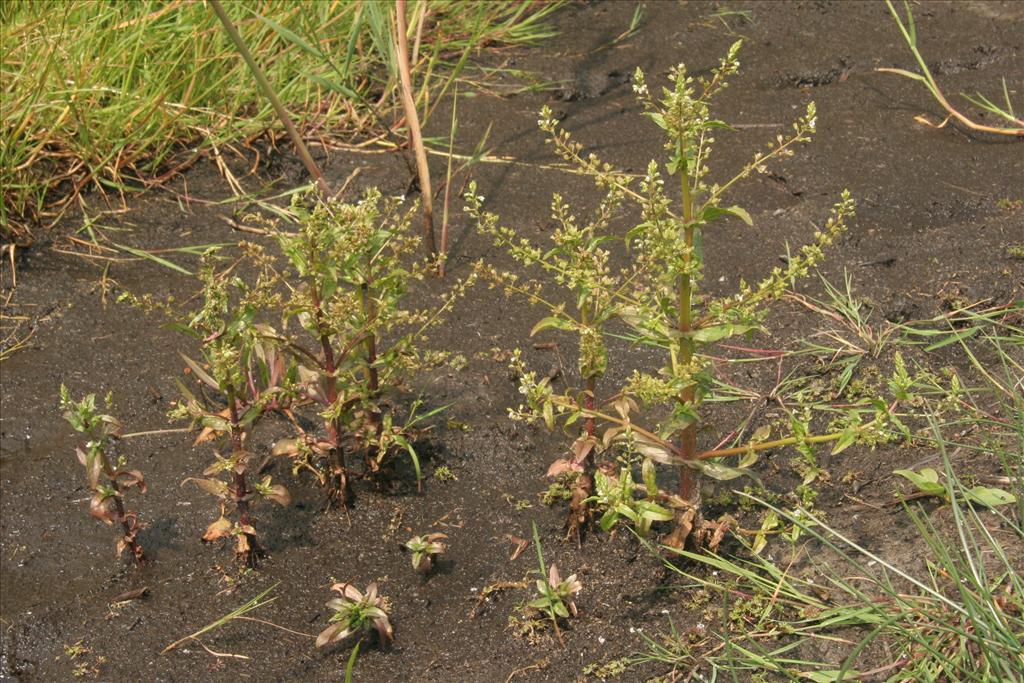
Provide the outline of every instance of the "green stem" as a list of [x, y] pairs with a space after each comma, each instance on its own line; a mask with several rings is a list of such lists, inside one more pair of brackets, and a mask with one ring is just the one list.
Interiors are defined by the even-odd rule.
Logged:
[[[365, 341], [365, 363], [364, 368], [367, 387], [366, 397], [372, 406], [369, 411], [368, 420], [369, 432], [367, 438], [371, 432], [373, 439], [379, 439], [382, 429], [381, 414], [377, 406], [380, 391], [378, 371], [376, 367], [377, 353], [377, 341], [376, 336], [373, 332], [375, 321], [375, 312], [368, 281], [360, 283], [359, 292], [360, 304], [364, 319], [363, 327], [367, 331]], [[378, 449], [375, 445], [366, 443], [364, 453], [368, 471], [373, 472], [377, 466]], [[417, 486], [421, 487], [421, 480], [417, 477]], [[367, 265], [368, 272], [372, 265], [369, 261]]]
[[702, 452], [696, 455], [694, 459], [703, 460], [739, 455], [754, 451], [759, 451], [792, 445], [799, 443], [822, 443], [837, 440], [843, 436], [845, 432], [835, 432], [827, 434], [811, 436], [802, 438], [793, 436], [780, 439], [724, 449], [716, 449]]
[[[588, 375], [585, 379], [585, 389], [584, 404], [586, 410], [593, 410], [595, 406], [596, 383], [597, 379], [597, 375]], [[583, 330], [589, 327], [591, 318], [589, 309], [585, 305], [578, 310]], [[587, 435], [593, 437], [595, 429], [595, 418], [587, 415], [584, 425]]]
[[[814, 444], [835, 441], [842, 437], [847, 432], [835, 432], [801, 438], [793, 436], [775, 440], [748, 444], [741, 446], [722, 449], [716, 449], [695, 453], [689, 458], [684, 458], [681, 448], [647, 430], [619, 417], [584, 407], [581, 412], [589, 419], [597, 419], [628, 428], [652, 443], [665, 449], [669, 454], [681, 459], [696, 460], [705, 460], [733, 456], [787, 446], [802, 442]], [[579, 406], [567, 401], [554, 400], [553, 402], [570, 408], [579, 409]], [[875, 425], [875, 421], [861, 427], [858, 431], [863, 432]]]
[[352, 683], [353, 678], [352, 677], [354, 668], [360, 648], [361, 640], [356, 642], [355, 646], [354, 646], [347, 663], [345, 671], [345, 683]]
[[[678, 328], [680, 335], [679, 359], [684, 368], [688, 368], [692, 361], [694, 350], [692, 340], [689, 335], [692, 329], [692, 285], [690, 271], [694, 238], [693, 213], [693, 203], [684, 140], [679, 141], [679, 168], [683, 209], [683, 226], [686, 252], [684, 256], [685, 270], [679, 277], [678, 294], [678, 303], [679, 315]], [[695, 481], [695, 471], [683, 462], [680, 466], [680, 494], [684, 500], [695, 503], [700, 493]], [[680, 437], [680, 455], [683, 460], [693, 460], [696, 454], [696, 444], [697, 422], [695, 421], [682, 430]], [[679, 397], [681, 403], [694, 406], [696, 397], [695, 387], [691, 385], [684, 388]]]

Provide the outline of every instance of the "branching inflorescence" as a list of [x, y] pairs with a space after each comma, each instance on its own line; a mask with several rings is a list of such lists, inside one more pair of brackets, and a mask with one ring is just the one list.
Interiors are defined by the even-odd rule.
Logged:
[[[667, 542], [679, 548], [691, 538], [698, 544], [718, 543], [723, 526], [702, 519], [698, 474], [726, 480], [749, 472], [762, 450], [790, 445], [805, 450], [820, 442], [836, 442], [835, 453], [879, 427], [889, 410], [881, 403], [876, 418], [867, 424], [852, 410], [825, 434], [813, 434], [808, 415], [794, 415], [788, 436], [769, 441], [767, 432], [737, 447], [700, 450], [697, 441], [702, 402], [713, 388], [713, 369], [706, 347], [730, 337], [757, 332], [767, 316], [766, 304], [781, 297], [794, 279], [807, 275], [845, 229], [855, 207], [846, 191], [812, 241], [755, 286], [741, 281], [737, 293], [717, 299], [699, 291], [704, 275], [703, 245], [707, 226], [728, 217], [752, 224], [751, 216], [741, 207], [723, 203], [729, 190], [745, 177], [766, 172], [769, 163], [791, 156], [796, 146], [808, 141], [815, 129], [816, 109], [812, 102], [786, 135], [781, 134], [725, 183], [710, 183], [708, 163], [717, 131], [731, 128], [711, 115], [710, 102], [738, 69], [739, 41], [707, 78], [690, 77], [682, 64], [673, 69], [658, 101], [651, 95], [641, 70], [634, 75], [634, 89], [647, 117], [664, 132], [668, 159], [663, 166], [652, 160], [640, 181], [583, 150], [545, 107], [538, 122], [559, 156], [591, 177], [606, 195], [590, 221], [581, 223], [558, 194], [552, 202], [553, 246], [545, 250], [499, 224], [498, 217], [483, 210], [482, 198], [471, 185], [467, 208], [481, 231], [522, 264], [542, 272], [531, 280], [481, 264], [477, 268], [490, 282], [510, 295], [520, 296], [548, 311], [531, 333], [556, 328], [578, 336], [581, 388], [557, 392], [548, 379], [528, 370], [517, 354], [512, 364], [520, 375], [525, 404], [511, 411], [513, 419], [542, 420], [549, 427], [583, 425], [567, 456], [554, 464], [548, 474], [575, 473], [575, 490], [569, 524], [576, 532], [594, 503], [605, 510], [601, 525], [607, 529], [623, 516], [644, 534], [654, 522], [675, 518], [675, 528]], [[602, 386], [608, 363], [607, 340], [612, 334], [661, 352], [661, 367], [638, 370], [618, 387]], [[678, 465], [679, 490], [672, 494], [657, 488], [654, 463]], [[640, 218], [621, 238], [609, 228], [624, 203], [632, 204]], [[616, 243], [629, 249], [630, 265], [617, 270], [610, 267], [610, 251]], [[596, 457], [614, 446], [624, 457], [624, 467]], [[642, 462], [643, 484], [634, 484], [628, 463]], [[654, 424], [642, 414], [655, 411], [665, 416]], [[548, 294], [551, 283], [564, 289], [564, 296]], [[667, 179], [674, 179], [678, 192], [668, 190]], [[719, 461], [731, 456], [737, 461], [728, 466]]]

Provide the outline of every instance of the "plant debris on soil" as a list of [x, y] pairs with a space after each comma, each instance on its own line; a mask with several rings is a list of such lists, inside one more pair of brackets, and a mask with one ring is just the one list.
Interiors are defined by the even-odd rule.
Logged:
[[[391, 648], [362, 647], [355, 668], [357, 681], [591, 681], [600, 668], [647, 647], [643, 637], [675, 631], [701, 635], [703, 608], [694, 606], [694, 590], [626, 530], [587, 533], [580, 547], [564, 540], [565, 501], [546, 506], [547, 470], [569, 445], [563, 435], [509, 420], [506, 412], [521, 400], [506, 350], [519, 347], [531, 368], [549, 369], [554, 382], [574, 382], [573, 348], [559, 348], [559, 338], [529, 339], [538, 311], [480, 285], [471, 291], [427, 345], [460, 353], [466, 361], [430, 370], [410, 389], [431, 408], [451, 404], [421, 447], [425, 479], [422, 494], [404, 463], [387, 482], [356, 481], [356, 503], [348, 515], [325, 506], [324, 491], [279, 463], [268, 465], [294, 496], [291, 507], [257, 512], [265, 558], [255, 571], [235, 565], [230, 547], [200, 543], [210, 512], [209, 496], [180, 482], [202, 471], [210, 454], [180, 430], [134, 438], [117, 445], [146, 476], [147, 494], [131, 502], [147, 525], [137, 533], [149, 561], [138, 569], [113, 557], [110, 530], [84, 514], [91, 494], [75, 456], [76, 435], [59, 416], [59, 388], [113, 395], [113, 410], [129, 432], [164, 430], [182, 369], [181, 337], [115, 299], [121, 291], [187, 300], [196, 293], [197, 281], [149, 259], [107, 261], [104, 253], [69, 254], [69, 239], [91, 220], [137, 251], [265, 238], [235, 230], [243, 212], [213, 162], [201, 162], [165, 189], [151, 191], [127, 210], [90, 218], [69, 214], [47, 237], [3, 267], [3, 344], [17, 347], [2, 362], [0, 437], [0, 679], [52, 680], [339, 680], [352, 647], [313, 647], [332, 614], [324, 605], [334, 584], [377, 585], [395, 634]], [[995, 140], [950, 126], [935, 130], [914, 122], [922, 111], [942, 119], [927, 91], [906, 79], [874, 71], [879, 65], [912, 68], [912, 60], [883, 3], [821, 2], [646, 3], [638, 29], [629, 34], [634, 2], [573, 3], [550, 17], [561, 35], [543, 46], [513, 48], [478, 57], [487, 65], [515, 66], [559, 88], [501, 96], [462, 91], [457, 146], [469, 151], [487, 132], [493, 160], [470, 169], [491, 211], [538, 243], [545, 239], [553, 189], [583, 212], [600, 198], [590, 180], [561, 171], [537, 124], [537, 113], [546, 103], [584, 148], [636, 173], [661, 154], [661, 132], [641, 115], [628, 78], [639, 65], [654, 88], [679, 61], [700, 75], [742, 37], [741, 68], [716, 106], [736, 128], [719, 134], [718, 168], [737, 169], [751, 151], [785, 130], [812, 98], [817, 103], [818, 133], [795, 157], [744, 183], [735, 194], [754, 219], [753, 229], [735, 220], [718, 225], [706, 245], [706, 289], [715, 295], [759, 279], [805, 241], [845, 187], [859, 203], [855, 222], [829, 253], [820, 275], [837, 285], [847, 276], [877, 326], [939, 316], [967, 306], [996, 307], [1022, 300], [1024, 262], [1012, 254], [1024, 241], [1024, 148], [1018, 140]], [[814, 509], [844, 534], [900, 567], [922, 569], [919, 531], [892, 501], [898, 468], [917, 469], [937, 457], [934, 450], [893, 445], [818, 456], [831, 482], [821, 481]], [[1004, 76], [1010, 93], [1024, 92], [1024, 6], [1011, 2], [936, 2], [916, 7], [918, 42], [948, 94], [997, 87]], [[410, 173], [398, 154], [334, 150], [317, 158], [332, 184], [353, 199], [372, 186], [389, 196], [407, 195]], [[579, 614], [554, 633], [546, 616], [531, 618], [524, 606], [536, 597], [537, 557], [527, 545], [536, 522], [546, 561], [583, 585], [573, 599]], [[759, 347], [792, 350], [826, 326], [804, 297], [823, 298], [823, 283], [812, 277], [773, 310], [767, 334], [755, 338]], [[509, 270], [516, 265], [478, 233], [454, 203], [448, 275], [461, 278], [480, 257]], [[728, 366], [729, 381], [767, 398], [781, 376], [818, 371], [809, 356]], [[702, 444], [711, 447], [747, 417], [756, 402], [712, 403]], [[280, 150], [255, 171], [276, 192], [309, 181], [296, 157]], [[766, 491], [785, 497], [801, 482], [781, 450], [757, 466]], [[437, 533], [448, 537], [429, 574], [414, 572], [403, 546], [412, 536]], [[950, 455], [961, 476], [992, 477], [1001, 471], [982, 448]], [[259, 462], [290, 429], [285, 419], [261, 422], [248, 444]], [[169, 645], [235, 611], [269, 589], [260, 606], [161, 655]], [[936, 350], [935, 366], [971, 373], [955, 344]], [[737, 512], [736, 482], [719, 482], [713, 512]], [[827, 661], [849, 652], [822, 640], [807, 645], [801, 656]], [[807, 558], [781, 541], [766, 550], [780, 564], [807, 565]], [[629, 668], [622, 680], [641, 680], [665, 674], [667, 666], [652, 661]], [[892, 664], [881, 647], [866, 649], [861, 671]], [[427, 279], [413, 296], [427, 306], [445, 284]], [[424, 135], [447, 137], [448, 114], [437, 112]], [[188, 253], [162, 253], [188, 272], [198, 265]], [[876, 358], [857, 372], [891, 374], [891, 364]], [[1024, 558], [1018, 538], [1007, 551]], [[740, 548], [726, 539], [721, 553]]]

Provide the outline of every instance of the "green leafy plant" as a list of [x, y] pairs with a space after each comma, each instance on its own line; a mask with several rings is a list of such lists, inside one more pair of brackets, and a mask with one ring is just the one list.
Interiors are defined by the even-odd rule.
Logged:
[[[672, 70], [660, 101], [651, 97], [642, 72], [634, 74], [634, 88], [648, 118], [665, 133], [668, 159], [663, 167], [652, 160], [640, 181], [589, 153], [560, 127], [549, 109], [541, 112], [540, 126], [559, 155], [591, 178], [606, 193], [592, 220], [582, 223], [557, 194], [553, 201], [553, 246], [545, 250], [500, 224], [498, 217], [482, 210], [483, 199], [471, 184], [466, 207], [481, 231], [521, 263], [541, 272], [530, 280], [480, 264], [477, 270], [495, 286], [546, 309], [547, 315], [532, 329], [534, 334], [550, 329], [572, 332], [578, 339], [578, 367], [584, 387], [555, 392], [549, 378], [528, 370], [517, 355], [512, 362], [526, 403], [511, 412], [513, 418], [567, 428], [582, 420], [582, 428], [567, 457], [557, 461], [548, 474], [571, 470], [582, 472], [580, 488], [589, 487], [595, 456], [611, 447], [679, 468], [679, 494], [662, 499], [672, 505], [676, 526], [668, 542], [679, 548], [692, 536], [698, 544], [721, 534], [721, 525], [702, 519], [698, 474], [728, 480], [747, 473], [763, 450], [792, 445], [813, 459], [813, 444], [834, 442], [833, 454], [862, 439], [871, 442], [891, 411], [882, 401], [869, 404], [876, 416], [866, 423], [857, 410], [832, 420], [827, 434], [813, 433], [810, 411], [795, 412], [785, 436], [770, 440], [770, 432], [760, 432], [744, 444], [700, 450], [697, 441], [702, 402], [716, 389], [709, 346], [760, 329], [768, 313], [767, 304], [780, 298], [795, 279], [806, 276], [842, 232], [853, 213], [854, 203], [846, 191], [812, 241], [755, 286], [742, 281], [736, 294], [716, 299], [699, 291], [704, 274], [703, 244], [707, 227], [726, 218], [753, 224], [743, 208], [723, 203], [730, 187], [755, 173], [765, 173], [769, 163], [793, 155], [795, 146], [808, 141], [816, 126], [816, 109], [812, 102], [787, 135], [781, 135], [725, 182], [710, 183], [708, 163], [717, 132], [730, 126], [711, 116], [710, 103], [738, 69], [738, 41], [708, 77], [693, 78], [681, 64]], [[657, 351], [664, 361], [660, 368], [637, 370], [622, 386], [600, 390], [609, 361], [606, 338], [615, 336]], [[628, 200], [641, 216], [622, 241], [609, 230], [620, 205]], [[608, 264], [615, 241], [629, 246], [630, 264], [615, 273]], [[639, 414], [649, 411], [669, 414], [653, 426]], [[678, 207], [666, 185], [666, 173], [678, 187]], [[546, 292], [552, 283], [563, 288], [558, 296]], [[720, 463], [723, 458], [739, 458], [734, 466]]]
[[327, 459], [327, 475], [318, 475], [338, 502], [347, 506], [351, 496], [349, 469], [346, 459], [347, 438], [354, 440], [353, 448], [363, 454], [368, 474], [377, 473], [388, 458], [398, 452], [407, 453], [415, 469], [418, 488], [422, 478], [419, 458], [413, 444], [418, 424], [444, 408], [417, 414], [420, 402], [413, 403], [403, 423], [386, 404], [388, 392], [402, 388], [411, 373], [438, 358], [419, 350], [425, 332], [438, 323], [457, 298], [463, 295], [472, 281], [456, 282], [435, 310], [409, 310], [402, 305], [411, 280], [422, 279], [431, 266], [427, 261], [409, 264], [419, 240], [408, 229], [411, 213], [400, 213], [396, 199], [383, 199], [375, 189], [354, 205], [335, 200], [319, 201], [309, 210], [297, 198], [292, 207], [301, 227], [294, 234], [276, 230], [276, 237], [296, 276], [287, 298], [279, 306], [285, 322], [276, 340], [298, 360], [298, 379], [292, 391], [300, 398], [318, 405], [327, 435], [323, 439], [305, 433], [278, 443], [273, 452], [305, 460]]
[[[73, 400], [67, 387], [62, 384], [60, 391], [60, 404], [64, 418], [75, 430], [88, 438], [87, 442], [76, 446], [76, 454], [80, 463], [84, 467], [89, 487], [93, 493], [89, 508], [91, 515], [108, 525], [121, 524], [121, 534], [116, 543], [116, 556], [120, 557], [125, 550], [130, 550], [135, 563], [141, 564], [145, 559], [142, 546], [136, 539], [141, 526], [136, 513], [126, 508], [124, 502], [124, 493], [132, 487], [145, 494], [147, 487], [142, 471], [135, 469], [126, 469], [125, 459], [121, 456], [114, 465], [110, 459], [110, 450], [123, 433], [123, 426], [114, 416], [100, 413], [97, 407], [95, 394], [89, 394], [79, 401]], [[109, 408], [111, 401], [109, 394], [106, 401]]]
[[582, 584], [574, 573], [563, 580], [556, 565], [552, 564], [550, 568], [546, 568], [537, 527], [533, 523], [533, 538], [537, 553], [541, 578], [536, 580], [536, 586], [539, 597], [529, 602], [526, 606], [543, 612], [550, 618], [556, 633], [561, 641], [558, 620], [577, 616], [578, 612], [575, 602], [575, 596], [582, 590]]
[[[643, 465], [645, 484], [638, 487], [633, 480], [631, 469], [627, 467], [622, 467], [617, 476], [598, 470], [595, 475], [596, 481], [596, 494], [592, 499], [604, 512], [600, 519], [601, 530], [608, 531], [614, 527], [621, 517], [628, 519], [641, 537], [647, 537], [654, 522], [673, 520], [673, 514], [671, 510], [655, 502], [662, 493], [657, 487], [653, 461], [645, 459]], [[635, 498], [636, 489], [640, 489], [646, 494], [644, 498]]]
[[[211, 262], [201, 270], [203, 306], [194, 313], [186, 325], [176, 325], [178, 329], [202, 341], [202, 364], [186, 359], [190, 369], [202, 384], [219, 392], [227, 406], [222, 410], [211, 410], [180, 382], [183, 398], [172, 412], [173, 417], [188, 418], [205, 428], [199, 440], [225, 438], [229, 449], [227, 457], [215, 451], [215, 461], [203, 471], [203, 478], [186, 478], [220, 500], [220, 516], [204, 531], [203, 540], [209, 543], [226, 537], [235, 537], [237, 556], [248, 565], [254, 565], [261, 551], [251, 513], [253, 505], [265, 499], [284, 507], [289, 505], [291, 498], [287, 489], [267, 476], [255, 483], [249, 481], [251, 453], [244, 446], [251, 428], [280, 393], [280, 386], [261, 391], [255, 388], [254, 376], [258, 365], [268, 371], [266, 378], [286, 374], [281, 356], [267, 369], [267, 337], [271, 331], [257, 323], [257, 314], [276, 305], [277, 297], [273, 292], [274, 279], [266, 266], [252, 286], [233, 274], [230, 268], [223, 274], [216, 273]], [[249, 253], [257, 262], [262, 256], [262, 250], [252, 246]], [[233, 511], [235, 520], [227, 518]]]
[[412, 553], [411, 560], [413, 569], [427, 575], [436, 561], [438, 556], [445, 553], [447, 549], [447, 544], [443, 542], [448, 538], [446, 534], [437, 532], [419, 536], [415, 536], [405, 543], [403, 547]]
[[374, 631], [381, 646], [386, 647], [394, 640], [393, 628], [388, 617], [386, 600], [379, 594], [376, 582], [368, 584], [365, 594], [349, 583], [336, 583], [330, 588], [342, 595], [324, 604], [335, 612], [329, 619], [330, 624], [316, 638], [316, 646], [321, 647], [342, 641], [352, 636], [359, 636], [349, 658], [346, 670], [346, 682], [352, 681], [352, 673], [363, 638]]

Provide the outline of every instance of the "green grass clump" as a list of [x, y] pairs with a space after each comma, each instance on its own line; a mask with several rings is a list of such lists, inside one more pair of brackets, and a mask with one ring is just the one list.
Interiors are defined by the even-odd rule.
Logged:
[[[2, 127], [0, 131], [0, 230], [5, 241], [32, 242], [32, 227], [52, 222], [81, 191], [92, 187], [121, 200], [126, 191], [158, 184], [207, 153], [245, 142], [279, 124], [215, 16], [204, 3], [146, 0], [124, 4], [70, 0], [64, 3], [5, 3], [2, 7]], [[282, 0], [263, 0], [257, 3], [227, 3], [227, 11], [305, 136], [350, 135], [381, 125], [379, 117], [390, 108], [396, 76], [391, 48], [392, 3], [327, 1], [301, 4]], [[411, 5], [409, 25], [418, 49], [413, 56], [421, 106], [429, 106], [429, 90], [447, 82], [471, 49], [494, 43], [525, 43], [553, 35], [543, 22], [554, 6], [531, 13], [531, 4], [432, 0]]]

